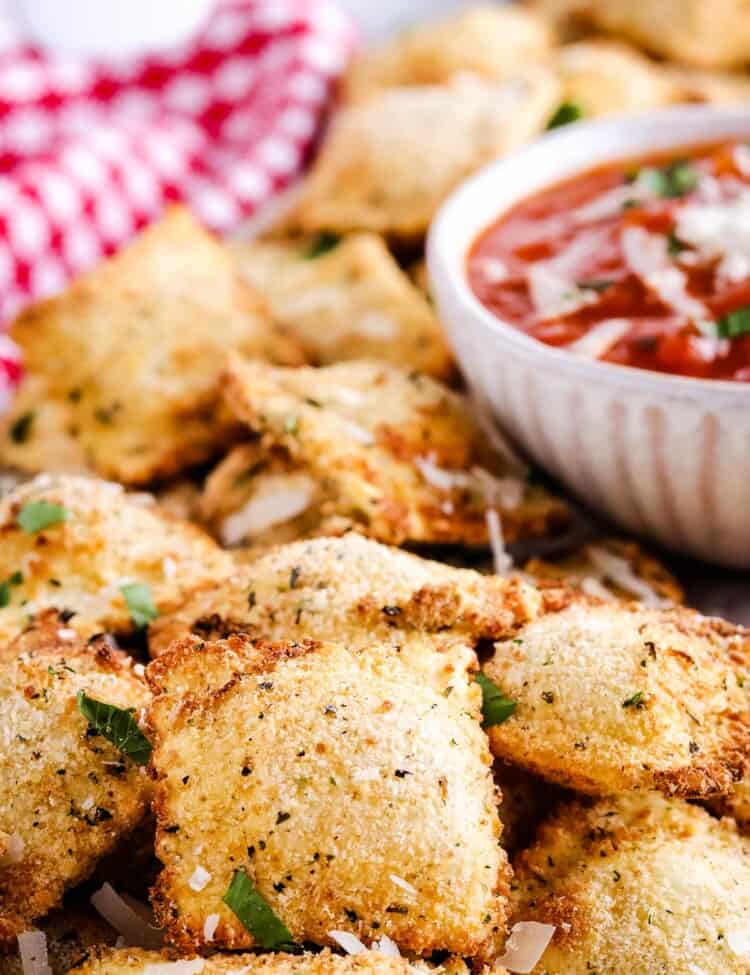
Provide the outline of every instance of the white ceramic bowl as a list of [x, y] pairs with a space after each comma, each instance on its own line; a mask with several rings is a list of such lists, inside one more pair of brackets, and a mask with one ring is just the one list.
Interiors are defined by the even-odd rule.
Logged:
[[750, 112], [746, 109], [721, 109], [693, 106], [572, 125], [545, 136], [521, 152], [486, 167], [457, 190], [442, 207], [431, 228], [428, 243], [429, 275], [441, 318], [469, 384], [510, 435], [541, 465], [565, 483], [577, 496], [630, 531], [657, 539], [666, 546], [726, 566], [750, 568], [750, 385], [686, 378], [584, 359], [538, 342], [498, 319], [471, 293], [466, 276], [466, 256], [477, 235], [518, 201], [558, 181], [605, 162], [727, 138], [750, 136]]

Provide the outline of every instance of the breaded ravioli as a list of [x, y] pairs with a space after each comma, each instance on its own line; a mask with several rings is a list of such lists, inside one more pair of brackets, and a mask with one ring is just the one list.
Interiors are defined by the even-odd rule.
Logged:
[[99, 859], [114, 849], [119, 840], [130, 832], [145, 815], [151, 790], [146, 771], [97, 732], [80, 711], [76, 696], [81, 692], [97, 701], [124, 709], [144, 707], [149, 695], [143, 679], [136, 674], [131, 659], [113, 648], [105, 636], [84, 643], [70, 630], [60, 625], [55, 646], [45, 633], [35, 649], [27, 636], [20, 655], [0, 660], [0, 943], [9, 941], [61, 902], [64, 891], [89, 876]]
[[302, 345], [309, 360], [320, 365], [355, 358], [372, 357], [440, 377], [449, 375], [453, 367], [451, 356], [434, 311], [425, 296], [399, 267], [381, 238], [373, 234], [351, 234], [340, 239], [328, 236], [257, 241], [239, 246], [236, 251], [240, 267], [246, 278], [268, 304], [273, 314]]
[[[45, 934], [49, 967], [52, 975], [66, 975], [74, 966], [87, 959], [92, 949], [96, 950], [114, 946], [118, 935], [93, 909], [76, 904], [53, 911], [34, 926]], [[21, 958], [17, 950], [7, 954], [0, 953], [0, 975], [25, 975]]]
[[653, 0], [646, 3], [635, 3], [630, 0], [532, 0], [530, 6], [559, 24], [565, 30], [567, 22], [574, 22], [577, 26], [602, 30], [628, 40], [665, 59], [706, 68], [742, 67], [750, 60], [750, 13], [744, 0]]
[[499, 510], [505, 540], [555, 532], [568, 522], [568, 506], [512, 474], [506, 461], [491, 451], [466, 399], [429, 377], [370, 359], [317, 368], [286, 369], [234, 358], [226, 373], [225, 402], [256, 438], [232, 452], [207, 480], [202, 514], [225, 544], [279, 542], [312, 535], [337, 534], [353, 529], [387, 543], [463, 543], [476, 546], [488, 545], [488, 508]]
[[552, 47], [552, 32], [544, 20], [530, 11], [514, 5], [493, 6], [485, 3], [472, 5], [445, 19], [417, 25], [388, 41], [355, 57], [345, 82], [344, 95], [349, 100], [361, 100], [374, 94], [381, 88], [400, 86], [444, 84], [460, 73], [473, 74], [491, 80], [507, 78], [550, 56]]
[[[465, 690], [454, 695], [438, 691], [399, 659], [390, 644], [359, 649], [317, 642], [264, 644], [237, 637], [225, 644], [182, 650], [199, 661], [190, 687], [173, 686], [155, 697], [148, 714], [157, 819], [156, 852], [164, 867], [153, 893], [156, 913], [169, 941], [185, 952], [205, 948], [274, 947], [290, 941], [335, 946], [338, 931], [350, 932], [368, 944], [385, 934], [402, 948], [425, 956], [440, 950], [488, 959], [495, 954], [503, 936], [509, 869], [502, 849], [488, 744], [478, 721], [482, 692], [464, 673]], [[223, 667], [227, 682], [216, 689]]]
[[458, 569], [371, 541], [353, 532], [340, 538], [323, 538], [298, 542], [271, 550], [252, 564], [236, 568], [229, 579], [197, 587], [175, 611], [157, 618], [149, 629], [149, 646], [154, 657], [164, 652], [172, 641], [191, 634], [200, 639], [215, 640], [237, 632], [272, 640], [314, 637], [360, 647], [376, 639], [396, 643], [413, 636], [464, 637], [471, 642], [506, 637], [542, 610], [542, 595], [522, 580], [483, 575], [470, 569]]
[[[31, 470], [58, 468], [62, 457], [49, 428], [62, 428], [75, 443], [70, 456], [72, 468], [77, 470], [81, 456], [99, 474], [133, 485], [172, 474], [215, 453], [232, 425], [217, 409], [219, 371], [228, 348], [252, 355], [290, 357], [299, 362], [299, 349], [277, 330], [261, 302], [241, 277], [231, 253], [202, 229], [185, 210], [175, 209], [119, 254], [76, 280], [64, 293], [27, 309], [12, 325], [12, 336], [21, 346], [33, 390], [22, 394], [22, 413], [12, 412], [5, 426], [8, 446], [7, 462]], [[21, 443], [12, 435], [22, 417], [33, 416]]]
[[727, 792], [750, 763], [750, 710], [748, 706], [749, 631], [686, 609], [648, 609], [635, 604], [577, 605], [533, 620], [510, 640], [498, 644], [483, 670], [517, 705], [509, 719], [488, 729], [493, 753], [533, 770], [553, 781], [590, 794], [612, 794], [634, 789], [659, 789], [669, 794], [695, 797]]
[[421, 239], [440, 204], [463, 179], [487, 162], [519, 147], [541, 132], [558, 99], [560, 87], [551, 71], [536, 67], [506, 82], [489, 82], [469, 75], [455, 78], [449, 84], [388, 88], [362, 103], [343, 107], [336, 115], [290, 221], [305, 232], [369, 230], [402, 239]]
[[163, 516], [149, 495], [128, 494], [120, 485], [85, 477], [40, 475], [0, 499], [0, 578], [4, 605], [0, 612], [0, 631], [7, 636], [23, 628], [34, 613], [53, 607], [64, 610], [70, 626], [91, 633], [101, 629], [125, 633], [144, 627], [155, 614], [173, 609], [196, 583], [220, 578], [231, 571], [231, 560], [198, 527]]
[[535, 844], [514, 862], [513, 922], [538, 922], [557, 926], [552, 942], [533, 970], [533, 975], [667, 975], [747, 975], [750, 964], [750, 846], [729, 820], [717, 821], [700, 808], [649, 793], [602, 799], [591, 807], [575, 802], [561, 808], [540, 830]]
[[[178, 960], [171, 953], [129, 949], [94, 951], [84, 964], [75, 970], [78, 975], [415, 975], [466, 975], [467, 969], [461, 958], [450, 957], [440, 964], [410, 963], [405, 959], [376, 950], [362, 951], [355, 955], [344, 957], [326, 951], [296, 955], [286, 953], [250, 954], [216, 954], [209, 958], [192, 957]], [[507, 975], [504, 969], [493, 968], [495, 975]]]
[[647, 605], [657, 606], [684, 602], [684, 593], [678, 581], [670, 571], [637, 543], [614, 538], [605, 538], [581, 548], [563, 557], [552, 560], [534, 558], [525, 564], [523, 571], [539, 582], [549, 581], [580, 590], [590, 596], [609, 600], [640, 601]]
[[584, 117], [593, 117], [622, 112], [642, 111], [671, 104], [681, 100], [682, 89], [662, 67], [628, 45], [610, 41], [592, 40], [564, 46], [557, 52], [555, 64], [562, 86], [563, 101], [573, 102], [581, 108]]

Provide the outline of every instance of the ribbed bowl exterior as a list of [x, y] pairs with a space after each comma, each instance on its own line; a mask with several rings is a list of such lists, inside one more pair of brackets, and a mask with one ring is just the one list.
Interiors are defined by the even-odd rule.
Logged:
[[[545, 148], [554, 149], [558, 138], [543, 141], [515, 157], [494, 165], [471, 181], [446, 204], [429, 235], [428, 260], [432, 287], [441, 318], [472, 391], [488, 406], [501, 425], [537, 463], [555, 475], [581, 499], [628, 530], [655, 539], [670, 548], [722, 565], [750, 569], [750, 388], [744, 384], [685, 379], [587, 360], [540, 344], [498, 320], [472, 297], [464, 278], [465, 253], [478, 232], [506, 207], [491, 210], [494, 185], [501, 186], [507, 202], [509, 182], [520, 189], [524, 184], [524, 165], [532, 186], [509, 197], [512, 202], [545, 184], [538, 171], [546, 163], [548, 184], [567, 175], [545, 157]], [[691, 108], [660, 113], [669, 119], [676, 115], [674, 146], [750, 132], [750, 116], [728, 111], [711, 115], [713, 128], [703, 136], [700, 123], [709, 110]], [[605, 138], [615, 123], [638, 129], [639, 117], [583, 126], [581, 170], [597, 163], [596, 153], [587, 144]], [[631, 154], [663, 147], [663, 135], [658, 143], [634, 140]], [[687, 135], [686, 118], [694, 120], [698, 129]], [[717, 132], [717, 117], [725, 126]]]

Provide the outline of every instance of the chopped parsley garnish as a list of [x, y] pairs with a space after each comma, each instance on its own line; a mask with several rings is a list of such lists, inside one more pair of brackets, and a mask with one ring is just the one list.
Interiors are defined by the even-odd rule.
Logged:
[[309, 247], [303, 255], [305, 259], [315, 259], [324, 254], [329, 252], [339, 245], [340, 239], [338, 235], [327, 232], [322, 232], [315, 237], [311, 242]]
[[624, 708], [635, 708], [640, 709], [644, 707], [644, 694], [642, 691], [638, 691], [627, 698], [621, 703]]
[[146, 584], [139, 583], [123, 584], [120, 589], [128, 608], [131, 620], [137, 629], [144, 629], [155, 619], [159, 616], [159, 611], [154, 604], [150, 587]]
[[26, 442], [29, 437], [34, 418], [34, 411], [28, 411], [17, 418], [10, 427], [10, 437], [13, 442], [18, 444]]
[[84, 691], [79, 691], [77, 695], [77, 703], [79, 711], [96, 731], [109, 741], [124, 755], [137, 764], [146, 765], [153, 747], [139, 728], [134, 715], [136, 711], [132, 708], [125, 709], [99, 701], [86, 695]]
[[673, 162], [661, 168], [645, 168], [637, 176], [639, 182], [643, 184], [646, 189], [663, 198], [680, 198], [695, 189], [699, 180], [699, 172], [690, 161], [682, 159]]
[[231, 883], [222, 900], [233, 912], [258, 944], [264, 949], [282, 951], [295, 951], [296, 947], [291, 933], [259, 892], [243, 868], [234, 871]]
[[735, 338], [750, 332], [750, 304], [725, 315], [716, 322], [716, 332], [719, 338]]
[[17, 523], [22, 530], [28, 534], [33, 534], [66, 521], [68, 517], [68, 512], [64, 507], [58, 504], [44, 500], [26, 503], [21, 509], [17, 517]]
[[547, 130], [551, 130], [571, 123], [580, 120], [584, 115], [583, 110], [579, 103], [572, 101], [564, 101], [558, 107], [547, 123]]
[[516, 702], [506, 697], [493, 681], [480, 671], [475, 678], [482, 691], [482, 725], [486, 728], [505, 722], [516, 710]]
[[0, 608], [8, 606], [11, 598], [11, 587], [20, 585], [23, 581], [23, 576], [20, 571], [16, 571], [0, 584]]

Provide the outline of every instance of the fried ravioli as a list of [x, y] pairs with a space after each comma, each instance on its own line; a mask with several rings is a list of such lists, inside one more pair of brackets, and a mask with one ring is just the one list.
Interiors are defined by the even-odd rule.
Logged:
[[[495, 954], [502, 936], [508, 877], [497, 814], [489, 751], [478, 721], [481, 693], [474, 683], [472, 708], [467, 711], [467, 693], [445, 696], [401, 662], [391, 645], [354, 650], [337, 643], [256, 644], [237, 636], [225, 644], [183, 650], [208, 666], [177, 702], [177, 690], [156, 696], [148, 714], [156, 779], [157, 855], [165, 866], [154, 891], [156, 913], [169, 941], [185, 952], [206, 947], [245, 948], [259, 943], [223, 899], [238, 876], [265, 901], [296, 943], [336, 944], [335, 931], [351, 932], [368, 943], [385, 934], [404, 949], [427, 955], [440, 949], [488, 959]], [[211, 682], [223, 666], [230, 679], [217, 690]], [[217, 916], [211, 940], [205, 934], [208, 919]]]
[[750, 922], [750, 847], [729, 820], [716, 821], [698, 807], [650, 793], [603, 799], [591, 808], [576, 802], [564, 807], [540, 830], [536, 843], [514, 862], [513, 922], [538, 922], [556, 925], [554, 938], [533, 971], [533, 975], [621, 975], [625, 971], [630, 975], [746, 975], [748, 968], [748, 926]]
[[557, 584], [580, 590], [590, 596], [609, 600], [640, 601], [647, 605], [659, 606], [668, 603], [681, 604], [684, 600], [684, 593], [678, 581], [666, 567], [642, 549], [638, 543], [612, 538], [606, 538], [585, 546], [569, 555], [553, 561], [534, 558], [524, 565], [524, 573], [531, 576], [538, 582], [553, 581]]
[[654, 63], [638, 51], [621, 43], [593, 40], [564, 46], [557, 53], [556, 66], [563, 90], [562, 100], [580, 105], [584, 117], [593, 117], [622, 112], [639, 111], [665, 106], [681, 100], [682, 89], [661, 66]]
[[220, 578], [232, 569], [231, 559], [195, 526], [162, 516], [150, 496], [127, 494], [120, 485], [84, 477], [39, 475], [0, 500], [0, 576], [4, 606], [0, 611], [0, 629], [6, 636], [23, 628], [32, 614], [53, 607], [64, 610], [70, 626], [88, 634], [102, 629], [125, 634], [144, 624], [135, 619], [126, 597], [129, 592], [147, 599], [155, 612], [165, 612], [179, 604], [187, 591], [200, 582]]
[[[202, 230], [186, 210], [175, 209], [119, 254], [78, 279], [62, 294], [26, 310], [12, 326], [12, 336], [21, 345], [33, 389], [21, 393], [24, 414], [12, 413], [6, 426], [7, 462], [29, 470], [70, 468], [53, 435], [62, 428], [66, 442], [75, 441], [69, 459], [75, 470], [82, 460], [102, 475], [133, 485], [170, 475], [211, 456], [227, 436], [232, 424], [217, 411], [219, 373], [227, 349], [301, 362], [300, 350], [271, 324], [270, 317], [248, 285], [243, 283], [231, 253]], [[28, 412], [37, 417], [22, 443], [13, 438], [14, 425]]]
[[134, 671], [132, 661], [100, 636], [86, 645], [69, 630], [61, 628], [54, 647], [43, 637], [36, 650], [28, 637], [19, 656], [0, 661], [0, 913], [0, 943], [8, 941], [61, 902], [64, 891], [87, 877], [97, 864], [145, 816], [151, 785], [144, 771], [93, 730], [78, 708], [76, 697], [81, 690], [94, 699], [123, 708], [141, 708], [149, 696], [144, 682]]
[[248, 566], [237, 567], [229, 580], [198, 586], [176, 610], [155, 620], [149, 631], [149, 647], [155, 657], [164, 652], [173, 641], [191, 634], [199, 639], [215, 640], [237, 632], [272, 640], [311, 637], [345, 643], [349, 647], [364, 647], [374, 639], [398, 644], [411, 637], [465, 638], [472, 644], [482, 639], [498, 639], [514, 633], [516, 628], [542, 611], [542, 595], [521, 580], [486, 575], [467, 569], [458, 569], [368, 540], [354, 533], [340, 538], [323, 538], [290, 544], [271, 551]]
[[539, 67], [504, 83], [490, 83], [471, 76], [459, 77], [444, 86], [417, 86], [386, 89], [361, 104], [346, 106], [336, 114], [291, 220], [304, 232], [328, 231], [338, 233], [364, 229], [403, 239], [421, 239], [439, 205], [463, 179], [487, 162], [521, 146], [541, 131], [559, 99], [559, 86], [552, 73]]
[[[85, 963], [76, 969], [76, 975], [416, 975], [466, 975], [467, 969], [461, 959], [451, 957], [441, 964], [431, 966], [421, 963], [410, 963], [404, 958], [390, 956], [376, 950], [366, 951], [347, 957], [338, 956], [327, 950], [317, 953], [294, 955], [286, 953], [252, 954], [218, 954], [208, 958], [197, 957], [175, 961], [173, 955], [166, 952], [145, 951], [135, 948], [110, 951], [94, 951]], [[504, 969], [493, 968], [495, 975], [507, 975]]]
[[659, 789], [669, 794], [696, 797], [727, 792], [748, 766], [750, 759], [750, 714], [746, 681], [750, 660], [748, 631], [682, 608], [647, 609], [637, 605], [590, 605], [579, 603], [529, 622], [513, 639], [496, 645], [495, 653], [483, 670], [517, 706], [509, 720], [488, 729], [493, 753], [532, 770], [553, 781], [585, 793], [612, 794], [635, 789]]
[[[462, 543], [479, 547], [488, 545], [488, 508], [500, 510], [505, 540], [555, 532], [568, 522], [568, 506], [510, 474], [507, 462], [491, 451], [464, 398], [431, 378], [367, 359], [320, 368], [285, 369], [234, 358], [226, 372], [226, 404], [258, 439], [230, 454], [208, 479], [204, 497], [203, 516], [228, 546], [247, 541], [258, 544], [304, 536], [338, 534], [354, 529], [386, 543]], [[279, 535], [289, 521], [291, 533]]]
[[550, 56], [552, 45], [551, 31], [545, 21], [530, 11], [511, 5], [495, 6], [476, 4], [446, 19], [416, 26], [381, 46], [356, 57], [346, 79], [344, 94], [348, 100], [362, 100], [387, 87], [444, 84], [460, 73], [470, 73], [490, 80], [511, 77], [531, 64], [544, 61]]
[[308, 360], [320, 365], [355, 358], [373, 357], [439, 377], [449, 376], [453, 368], [451, 356], [434, 312], [426, 298], [400, 269], [382, 240], [374, 234], [352, 234], [340, 240], [323, 237], [252, 242], [236, 249], [239, 265], [248, 281], [267, 302], [273, 314], [303, 346]]

